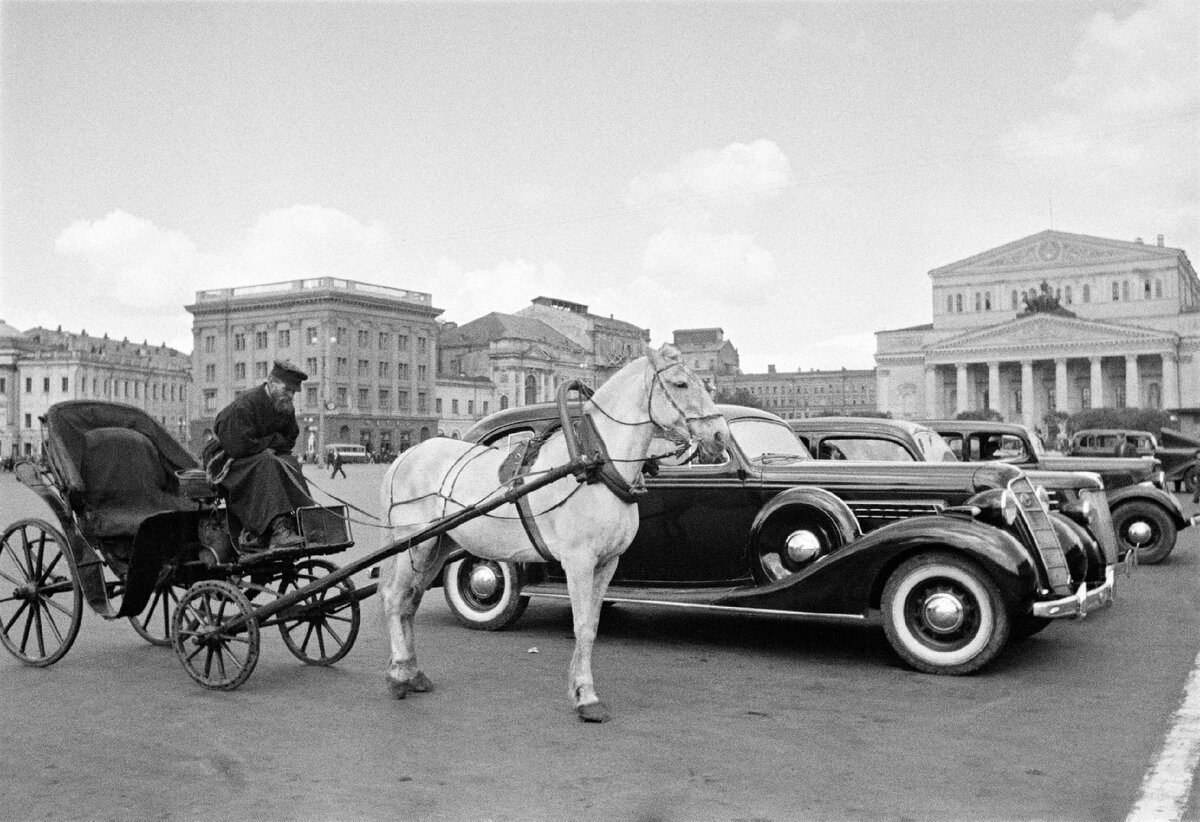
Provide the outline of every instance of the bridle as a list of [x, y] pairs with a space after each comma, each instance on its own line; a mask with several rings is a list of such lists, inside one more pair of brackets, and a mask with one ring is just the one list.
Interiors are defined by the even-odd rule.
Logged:
[[672, 396], [662, 376], [664, 372], [676, 367], [681, 368], [693, 379], [698, 379], [680, 362], [673, 362], [654, 371], [650, 389], [647, 393], [647, 420], [630, 421], [618, 419], [596, 402], [593, 395], [587, 398], [601, 414], [613, 422], [628, 427], [636, 427], [644, 425], [654, 425], [659, 431], [669, 435], [669, 429], [654, 418], [653, 403], [655, 386], [659, 387], [667, 400], [683, 420], [690, 430], [692, 423], [721, 419], [720, 412], [704, 415], [689, 415]]

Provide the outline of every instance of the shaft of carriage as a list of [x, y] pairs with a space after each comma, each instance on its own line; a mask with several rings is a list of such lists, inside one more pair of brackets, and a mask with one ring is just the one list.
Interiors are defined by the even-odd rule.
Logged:
[[[234, 632], [245, 626], [251, 617], [261, 623], [320, 592], [336, 585], [347, 578], [419, 543], [450, 531], [467, 521], [484, 515], [506, 504], [512, 504], [524, 496], [573, 474], [579, 477], [597, 462], [593, 456], [585, 454], [511, 488], [504, 493], [450, 514], [434, 522], [419, 532], [391, 543], [322, 577], [309, 585], [292, 591], [252, 610], [249, 615], [241, 614], [221, 623], [219, 627], [222, 632]], [[376, 592], [377, 585], [371, 584], [354, 592], [353, 598], [365, 598]], [[327, 600], [321, 607], [328, 607], [341, 601], [345, 594], [334, 600]]]

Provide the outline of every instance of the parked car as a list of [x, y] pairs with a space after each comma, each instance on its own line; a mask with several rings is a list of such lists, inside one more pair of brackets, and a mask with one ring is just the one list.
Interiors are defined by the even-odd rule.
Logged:
[[[606, 601], [882, 624], [889, 643], [903, 661], [919, 671], [960, 675], [984, 667], [1011, 638], [1030, 636], [1056, 619], [1078, 617], [1112, 602], [1116, 539], [1094, 540], [1092, 533], [1104, 533], [1100, 483], [1082, 492], [1096, 500], [1052, 517], [1045, 498], [1019, 469], [1001, 464], [976, 465], [876, 463], [868, 473], [859, 464], [815, 461], [782, 418], [758, 409], [721, 405], [733, 437], [724, 460], [714, 464], [664, 459], [649, 471], [638, 503], [641, 526], [620, 561]], [[505, 564], [459, 555], [448, 561], [442, 580], [449, 606], [462, 624], [479, 629], [500, 629], [519, 617], [530, 597], [567, 598], [565, 575], [557, 563]], [[559, 419], [556, 405], [542, 404], [501, 411], [475, 424], [466, 439], [499, 448], [555, 430]]]
[[1200, 477], [1197, 470], [1197, 460], [1200, 456], [1200, 440], [1169, 429], [1163, 428], [1159, 437], [1148, 431], [1120, 429], [1083, 429], [1072, 435], [1068, 452], [1073, 456], [1106, 457], [1116, 456], [1118, 448], [1124, 443], [1139, 456], [1152, 456], [1161, 463], [1167, 487], [1194, 492]]
[[335, 454], [340, 454], [343, 463], [365, 463], [370, 462], [370, 456], [364, 445], [356, 444], [334, 443], [326, 446], [326, 463], [332, 462]]
[[1123, 551], [1130, 549], [1136, 550], [1138, 563], [1155, 564], [1167, 558], [1175, 546], [1178, 531], [1200, 522], [1200, 516], [1186, 517], [1176, 497], [1165, 490], [1165, 477], [1157, 460], [1149, 457], [1122, 458], [1106, 457], [1057, 456], [1046, 453], [1039, 438], [1023, 425], [988, 421], [936, 420], [923, 423], [939, 433], [963, 461], [1000, 460], [1029, 470], [1088, 471], [1098, 473], [1104, 482], [1115, 529]]

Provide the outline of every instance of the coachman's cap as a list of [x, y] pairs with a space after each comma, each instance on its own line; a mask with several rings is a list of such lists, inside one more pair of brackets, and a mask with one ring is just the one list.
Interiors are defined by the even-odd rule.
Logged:
[[308, 379], [308, 375], [298, 369], [288, 361], [274, 361], [273, 368], [270, 374], [270, 378], [281, 382], [289, 389], [296, 392], [301, 386], [302, 382]]

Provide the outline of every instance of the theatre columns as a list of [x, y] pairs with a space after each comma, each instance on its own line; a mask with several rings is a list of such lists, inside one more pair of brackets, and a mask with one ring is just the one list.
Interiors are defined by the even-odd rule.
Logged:
[[956, 390], [956, 414], [970, 410], [969, 396], [968, 369], [966, 363], [960, 363], [956, 365], [956, 375], [957, 379]]
[[1089, 358], [1090, 366], [1090, 407], [1095, 408], [1104, 407], [1105, 403], [1103, 388], [1102, 357], [1097, 356]]
[[999, 362], [991, 360], [988, 364], [988, 405], [993, 409], [997, 410], [1001, 407], [1002, 401]]
[[1162, 355], [1162, 405], [1164, 409], [1174, 409], [1180, 407], [1178, 360], [1174, 352], [1169, 352]]

